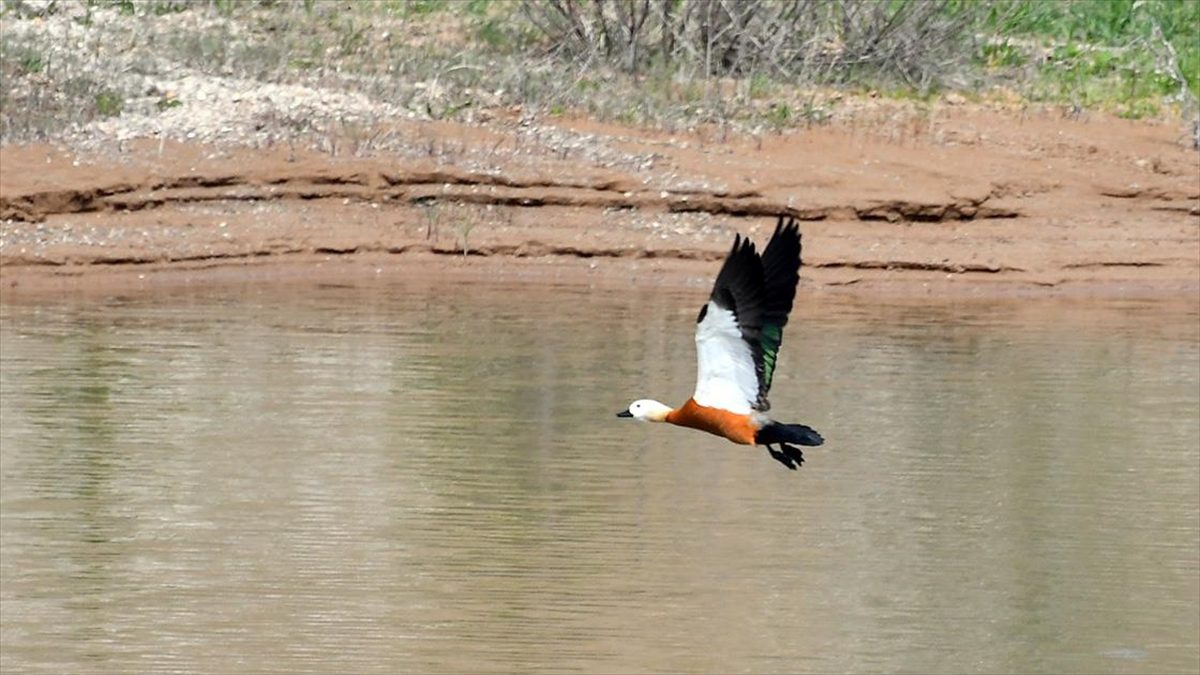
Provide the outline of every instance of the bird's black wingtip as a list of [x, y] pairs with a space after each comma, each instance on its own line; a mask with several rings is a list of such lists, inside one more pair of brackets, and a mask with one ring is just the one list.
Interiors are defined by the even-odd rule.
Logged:
[[795, 234], [797, 239], [801, 239], [801, 234], [799, 231], [799, 226], [798, 222], [794, 216], [784, 214], [780, 214], [777, 220], [777, 224], [773, 238], [783, 232]]

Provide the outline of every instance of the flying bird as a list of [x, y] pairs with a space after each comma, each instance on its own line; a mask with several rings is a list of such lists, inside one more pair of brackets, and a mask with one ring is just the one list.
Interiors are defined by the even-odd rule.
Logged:
[[794, 219], [781, 217], [761, 257], [752, 242], [736, 234], [732, 248], [718, 274], [709, 301], [700, 309], [696, 326], [697, 378], [694, 395], [677, 409], [651, 399], [636, 400], [616, 416], [652, 422], [664, 422], [709, 432], [738, 444], [766, 446], [770, 456], [793, 471], [803, 462], [803, 453], [797, 446], [820, 446], [824, 441], [820, 434], [806, 425], [778, 423], [766, 415], [770, 407], [767, 397], [771, 384], [784, 328], [793, 305], [801, 261], [801, 236]]

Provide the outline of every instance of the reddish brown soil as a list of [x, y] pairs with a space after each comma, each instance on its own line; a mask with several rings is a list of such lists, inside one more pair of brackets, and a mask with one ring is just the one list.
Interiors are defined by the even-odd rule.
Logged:
[[108, 155], [79, 156], [51, 146], [11, 146], [0, 149], [0, 278], [5, 297], [50, 290], [204, 283], [233, 278], [267, 279], [452, 270], [469, 275], [601, 276], [636, 283], [677, 272], [708, 276], [737, 231], [763, 240], [779, 213], [804, 220], [806, 282], [814, 287], [872, 292], [972, 293], [1197, 294], [1200, 290], [1200, 154], [1183, 144], [1177, 126], [1094, 117], [1084, 120], [960, 110], [893, 128], [821, 128], [753, 138], [721, 138], [713, 129], [673, 135], [568, 121], [533, 132], [516, 120], [495, 120], [488, 128], [414, 122], [393, 131], [411, 138], [413, 151], [402, 156], [341, 157], [286, 148], [223, 148], [132, 142]]

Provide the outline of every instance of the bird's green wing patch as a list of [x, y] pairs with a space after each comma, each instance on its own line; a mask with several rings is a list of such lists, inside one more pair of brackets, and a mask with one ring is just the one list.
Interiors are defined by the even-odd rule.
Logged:
[[763, 397], [770, 388], [776, 363], [777, 356], [782, 340], [782, 327], [777, 325], [764, 325], [761, 330], [760, 341], [762, 360], [762, 368], [760, 386], [760, 391]]

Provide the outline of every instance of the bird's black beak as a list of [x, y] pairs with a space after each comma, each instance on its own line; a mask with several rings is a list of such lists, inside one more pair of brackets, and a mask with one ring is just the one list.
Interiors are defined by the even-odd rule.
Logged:
[[617, 417], [622, 418], [632, 418], [633, 414], [627, 409], [623, 411], [616, 414]]

